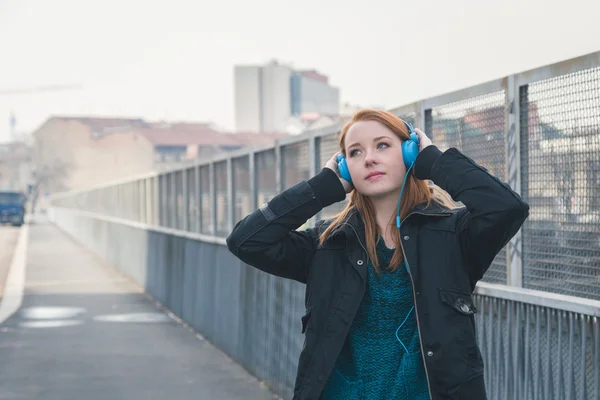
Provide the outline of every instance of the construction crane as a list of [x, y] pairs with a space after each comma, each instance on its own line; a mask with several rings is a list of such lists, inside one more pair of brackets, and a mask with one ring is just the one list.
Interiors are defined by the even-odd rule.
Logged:
[[[27, 95], [38, 94], [48, 92], [52, 92], [74, 90], [80, 90], [83, 86], [80, 84], [65, 84], [63, 85], [49, 85], [26, 87], [4, 89], [0, 89], [0, 96], [8, 96]], [[9, 120], [10, 132], [11, 140], [15, 140], [15, 134], [16, 118], [12, 111]]]
[[52, 85], [38, 86], [19, 88], [4, 89], [0, 89], [0, 96], [20, 95], [25, 94], [36, 94], [44, 92], [49, 92], [71, 90], [78, 90], [82, 89], [82, 84], [71, 84], [69, 85]]

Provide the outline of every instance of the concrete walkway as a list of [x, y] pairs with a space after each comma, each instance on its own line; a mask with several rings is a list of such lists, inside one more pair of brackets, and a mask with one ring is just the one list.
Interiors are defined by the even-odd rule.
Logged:
[[277, 398], [253, 377], [209, 343], [171, 318], [155, 306], [139, 287], [94, 255], [79, 246], [55, 227], [48, 224], [29, 225], [28, 246], [21, 246], [26, 255], [24, 287], [21, 307], [4, 321], [0, 321], [0, 399], [90, 400], [151, 399], [193, 399], [200, 400], [230, 399], [263, 400]]

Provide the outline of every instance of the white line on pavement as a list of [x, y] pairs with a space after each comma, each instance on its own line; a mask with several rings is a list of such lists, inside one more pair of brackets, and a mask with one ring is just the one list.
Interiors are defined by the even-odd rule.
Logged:
[[5, 286], [4, 294], [0, 306], [0, 325], [9, 318], [18, 310], [22, 303], [24, 282], [25, 284], [26, 257], [28, 242], [28, 238], [29, 224], [23, 224], [20, 230], [18, 241], [13, 256], [8, 277]]

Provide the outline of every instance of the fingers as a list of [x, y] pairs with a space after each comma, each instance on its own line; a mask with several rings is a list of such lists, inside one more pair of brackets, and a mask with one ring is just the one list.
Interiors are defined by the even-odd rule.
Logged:
[[414, 130], [418, 137], [419, 141], [419, 149], [422, 150], [428, 146], [432, 144], [432, 142], [425, 133], [421, 130], [417, 128], [414, 129]]
[[417, 128], [414, 128], [414, 130], [420, 138], [421, 137], [427, 137], [427, 135], [421, 130]]
[[338, 154], [342, 154], [340, 152], [336, 152], [326, 163], [325, 166], [331, 169], [335, 172], [338, 173], [338, 169], [337, 167], [338, 163], [337, 156], [338, 158]]

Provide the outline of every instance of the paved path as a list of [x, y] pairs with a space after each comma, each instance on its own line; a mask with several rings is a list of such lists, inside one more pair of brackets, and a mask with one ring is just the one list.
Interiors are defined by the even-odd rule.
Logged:
[[82, 248], [52, 225], [42, 223], [28, 226], [28, 246], [21, 246], [26, 254], [24, 287], [21, 307], [0, 325], [0, 399], [90, 400], [103, 399], [159, 399], [163, 400], [180, 399], [210, 400], [225, 399], [263, 400], [277, 398], [253, 377], [209, 343], [172, 319], [156, 307], [138, 287], [100, 259]]

